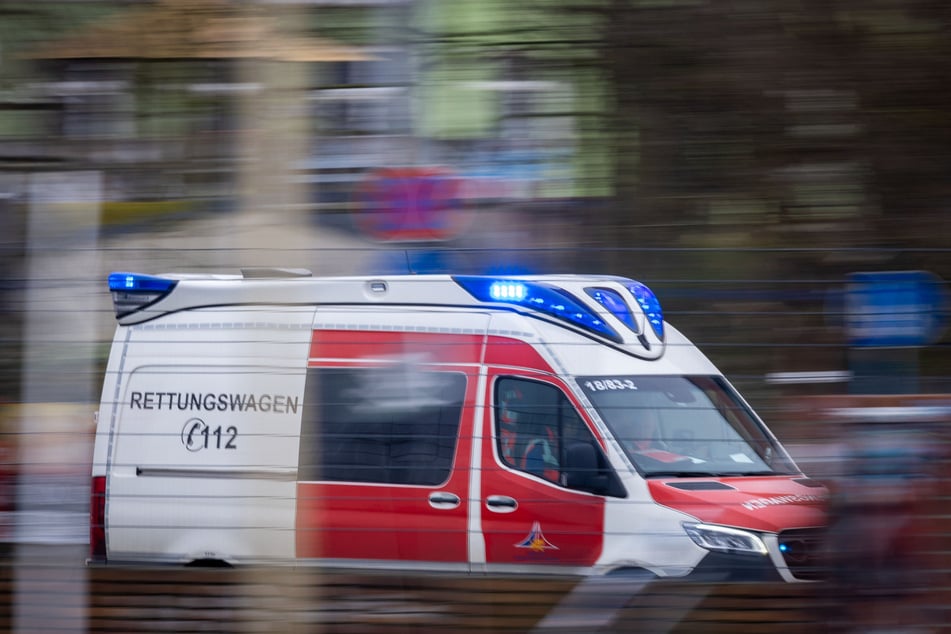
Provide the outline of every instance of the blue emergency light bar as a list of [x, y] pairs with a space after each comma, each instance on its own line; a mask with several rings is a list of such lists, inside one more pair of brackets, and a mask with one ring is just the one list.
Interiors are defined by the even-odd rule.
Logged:
[[659, 339], [663, 339], [664, 335], [664, 325], [663, 312], [660, 303], [658, 299], [651, 289], [642, 283], [631, 280], [625, 284], [629, 292], [633, 295], [645, 314], [652, 329]]
[[585, 288], [586, 293], [607, 309], [610, 313], [616, 317], [626, 325], [635, 333], [640, 334], [640, 330], [629, 307], [620, 294], [612, 289], [596, 287]]
[[618, 343], [624, 342], [619, 334], [599, 317], [596, 313], [579, 302], [569, 294], [548, 284], [517, 280], [507, 280], [490, 277], [472, 276], [453, 276], [454, 281], [479, 301], [510, 304], [525, 307], [546, 315], [565, 321]]
[[143, 292], [157, 292], [162, 293], [171, 290], [177, 282], [167, 278], [134, 273], [117, 272], [109, 275], [108, 279], [110, 291]]
[[142, 274], [123, 272], [110, 273], [108, 280], [109, 288], [112, 295], [116, 317], [119, 318], [139, 310], [157, 301], [169, 293], [178, 284], [176, 280]]

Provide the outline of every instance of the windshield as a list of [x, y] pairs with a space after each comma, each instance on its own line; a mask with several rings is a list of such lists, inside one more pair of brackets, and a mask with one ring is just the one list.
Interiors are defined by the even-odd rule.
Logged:
[[579, 377], [578, 382], [629, 458], [645, 476], [736, 476], [799, 473], [792, 461], [722, 378], [703, 376], [600, 376], [596, 377]]

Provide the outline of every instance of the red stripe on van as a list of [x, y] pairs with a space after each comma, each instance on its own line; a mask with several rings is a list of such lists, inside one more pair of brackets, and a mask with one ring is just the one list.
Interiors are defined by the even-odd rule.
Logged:
[[825, 512], [828, 494], [827, 489], [809, 487], [796, 482], [800, 478], [781, 476], [723, 478], [718, 481], [729, 486], [723, 489], [707, 489], [685, 490], [677, 487], [678, 480], [648, 480], [648, 486], [653, 499], [660, 504], [689, 514], [703, 522], [760, 531], [777, 532], [788, 529], [822, 526], [826, 523]]
[[[390, 332], [354, 330], [314, 330], [310, 352], [310, 365], [325, 365], [329, 362], [369, 361], [394, 359], [407, 355], [422, 355], [426, 363], [480, 363], [483, 336], [435, 333]], [[485, 338], [486, 346], [485, 364], [533, 369], [549, 373], [553, 372], [550, 363], [544, 359], [530, 343], [508, 337], [490, 336]]]
[[364, 363], [375, 360], [386, 361], [410, 356], [422, 363], [479, 363], [483, 336], [454, 334], [341, 330], [315, 330], [313, 334], [310, 352], [310, 365], [326, 365], [326, 361], [359, 361]]
[[487, 340], [485, 363], [488, 365], [517, 367], [534, 369], [545, 372], [553, 372], [551, 365], [543, 358], [531, 344], [514, 338], [495, 336], [490, 336]]

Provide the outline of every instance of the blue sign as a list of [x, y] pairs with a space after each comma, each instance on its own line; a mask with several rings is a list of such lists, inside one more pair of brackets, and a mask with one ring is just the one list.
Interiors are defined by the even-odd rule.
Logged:
[[862, 272], [849, 274], [845, 295], [846, 327], [851, 345], [861, 347], [917, 347], [927, 345], [937, 340], [945, 329], [949, 310], [949, 303], [944, 281], [928, 271], [886, 271], [882, 272]]

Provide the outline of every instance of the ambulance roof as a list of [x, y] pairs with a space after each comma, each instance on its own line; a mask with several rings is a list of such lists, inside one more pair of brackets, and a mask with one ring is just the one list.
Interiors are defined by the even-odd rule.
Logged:
[[280, 306], [307, 305], [349, 306], [431, 306], [504, 310], [549, 322], [590, 338], [594, 338], [643, 358], [658, 358], [663, 353], [665, 334], [662, 308], [654, 293], [643, 283], [624, 277], [568, 274], [507, 276], [429, 275], [356, 276], [350, 277], [312, 277], [308, 271], [299, 269], [248, 269], [239, 274], [208, 274], [170, 273], [155, 275], [126, 272], [111, 273], [108, 280], [117, 319], [121, 325], [131, 325], [157, 319], [170, 313], [216, 307], [264, 305]]

